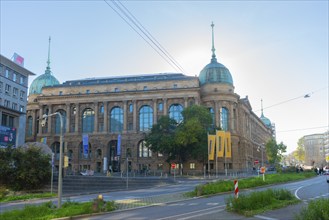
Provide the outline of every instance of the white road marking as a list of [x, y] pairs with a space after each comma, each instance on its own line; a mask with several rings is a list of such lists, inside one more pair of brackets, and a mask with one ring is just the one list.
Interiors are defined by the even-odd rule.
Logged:
[[[164, 218], [160, 218], [157, 220], [164, 220], [171, 219], [182, 220], [196, 217], [197, 216], [201, 216], [205, 214], [213, 213], [223, 211], [225, 210], [225, 205], [221, 205], [223, 206], [218, 206], [205, 209], [192, 212], [186, 213], [170, 216]], [[204, 212], [206, 213], [195, 215], [197, 213], [201, 213]], [[211, 213], [208, 211], [212, 211], [210, 210], [214, 210]], [[186, 216], [188, 215], [192, 215], [193, 213], [193, 216]], [[217, 209], [219, 208], [221, 208], [222, 209]], [[178, 218], [181, 217], [183, 218]], [[215, 211], [214, 209], [216, 209]], [[184, 217], [185, 216], [187, 217]]]
[[260, 215], [255, 215], [254, 217], [266, 220], [279, 220], [275, 218], [272, 218]]

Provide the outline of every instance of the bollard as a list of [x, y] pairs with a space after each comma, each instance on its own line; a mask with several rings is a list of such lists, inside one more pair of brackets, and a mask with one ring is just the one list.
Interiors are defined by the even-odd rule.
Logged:
[[234, 180], [234, 190], [236, 200], [238, 197], [239, 192], [238, 185], [238, 180]]

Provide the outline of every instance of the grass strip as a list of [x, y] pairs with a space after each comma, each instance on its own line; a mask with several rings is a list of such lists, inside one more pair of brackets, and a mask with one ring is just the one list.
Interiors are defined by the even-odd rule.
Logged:
[[[277, 183], [285, 183], [285, 182], [301, 180], [316, 176], [314, 172], [305, 172], [301, 173], [283, 173], [269, 174], [265, 175], [265, 182], [260, 174], [259, 176], [241, 179], [238, 180], [238, 185], [239, 189], [253, 188], [254, 187], [264, 186]], [[189, 193], [190, 196], [199, 196], [216, 194], [217, 193], [233, 191], [234, 187], [233, 180], [220, 180], [218, 181], [201, 185], [198, 185], [193, 192]]]
[[240, 198], [235, 198], [231, 196], [226, 199], [226, 210], [237, 213], [249, 217], [269, 210], [278, 209], [290, 205], [295, 204], [301, 202], [293, 196], [288, 190], [282, 189], [276, 190], [268, 189], [268, 190], [249, 193], [250, 194], [243, 194], [238, 197]]
[[96, 199], [90, 202], [81, 203], [77, 202], [70, 202], [70, 201], [63, 203], [62, 207], [59, 209], [51, 202], [44, 203], [41, 205], [35, 206], [37, 205], [27, 205], [24, 209], [20, 210], [14, 210], [6, 212], [0, 214], [0, 219], [3, 220], [31, 219], [44, 220], [54, 219], [55, 218], [68, 217], [86, 214], [90, 214], [94, 213], [112, 211], [116, 209], [115, 205], [113, 201], [107, 202], [102, 200]]
[[313, 220], [318, 219], [325, 220], [329, 220], [329, 199], [322, 198], [320, 199], [319, 199], [311, 201], [310, 202], [307, 207], [302, 208], [301, 212], [297, 215], [296, 216], [296, 220]]

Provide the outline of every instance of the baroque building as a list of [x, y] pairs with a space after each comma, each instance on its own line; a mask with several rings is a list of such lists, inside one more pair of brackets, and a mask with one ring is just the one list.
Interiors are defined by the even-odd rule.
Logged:
[[[157, 174], [170, 171], [170, 165], [165, 160], [165, 156], [157, 152], [153, 152], [144, 145], [144, 137], [161, 116], [167, 115], [179, 122], [182, 118], [181, 111], [191, 105], [202, 105], [207, 107], [212, 115], [214, 126], [219, 127], [226, 131], [230, 131], [232, 143], [232, 158], [225, 158], [226, 166], [229, 171], [251, 171], [257, 160], [265, 164], [266, 160], [264, 144], [275, 136], [269, 120], [262, 114], [262, 118], [258, 117], [252, 110], [248, 97], [242, 98], [234, 92], [233, 78], [229, 70], [222, 64], [218, 62], [215, 53], [213, 33], [212, 31], [212, 55], [210, 63], [204, 67], [198, 76], [188, 76], [181, 73], [165, 73], [72, 80], [60, 84], [51, 73], [49, 65], [49, 55], [47, 70], [33, 82], [30, 89], [27, 111], [26, 141], [39, 141], [43, 139], [52, 149], [56, 156], [56, 164], [58, 164], [60, 140], [60, 118], [56, 115], [49, 117], [43, 128], [39, 121], [44, 114], [49, 115], [58, 112], [63, 116], [64, 155], [69, 157], [68, 173], [90, 169], [102, 173], [110, 169], [115, 172], [126, 171], [140, 173], [149, 172]], [[190, 160], [180, 166], [184, 168], [184, 174], [203, 173], [205, 164]], [[218, 159], [219, 171], [224, 170], [224, 158]], [[214, 163], [210, 163], [211, 172], [214, 172]]]

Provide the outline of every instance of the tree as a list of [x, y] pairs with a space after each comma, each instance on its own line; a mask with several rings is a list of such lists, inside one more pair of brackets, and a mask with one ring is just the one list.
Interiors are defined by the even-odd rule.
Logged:
[[176, 155], [175, 150], [176, 143], [175, 142], [175, 134], [177, 127], [177, 122], [173, 119], [172, 119], [167, 116], [163, 116], [158, 120], [157, 124], [153, 125], [153, 126], [150, 133], [146, 136], [145, 140], [146, 142], [146, 146], [151, 148], [151, 150], [155, 152], [159, 152], [167, 156], [166, 160], [169, 164], [170, 160], [174, 159]]
[[275, 168], [279, 168], [279, 164], [281, 161], [283, 157], [283, 153], [285, 153], [287, 148], [287, 146], [282, 143], [284, 142], [282, 142], [279, 144], [277, 144], [276, 140], [272, 139], [266, 143], [266, 153], [269, 163], [273, 164], [277, 167]]
[[295, 159], [301, 163], [305, 162], [305, 151], [304, 140], [305, 139], [301, 138], [299, 139], [297, 144], [298, 144], [297, 148], [293, 153]]
[[205, 162], [207, 157], [207, 133], [210, 127], [212, 122], [212, 118], [210, 112], [206, 107], [197, 105], [193, 105], [185, 109], [182, 113], [184, 120], [178, 128], [176, 136], [176, 142], [180, 147], [181, 150], [180, 155], [181, 162], [185, 162], [188, 157], [201, 161]]
[[20, 148], [22, 147], [14, 148], [8, 148], [0, 150], [0, 175], [1, 183], [10, 188], [14, 190], [33, 190], [42, 188], [44, 185], [49, 183], [51, 171], [50, 156], [41, 152], [41, 149], [34, 146], [30, 146], [29, 148]]
[[167, 115], [160, 118], [157, 124], [153, 125], [150, 133], [146, 137], [146, 145], [152, 149], [152, 151], [157, 151], [166, 155], [167, 155], [167, 162], [170, 163], [170, 161], [177, 160], [178, 163], [184, 163], [189, 158], [193, 158], [201, 161], [205, 161], [207, 157], [207, 131], [212, 122], [211, 116], [207, 108], [197, 105], [193, 105], [183, 110], [182, 114], [183, 118], [182, 122], [178, 123], [174, 120], [169, 118]]

